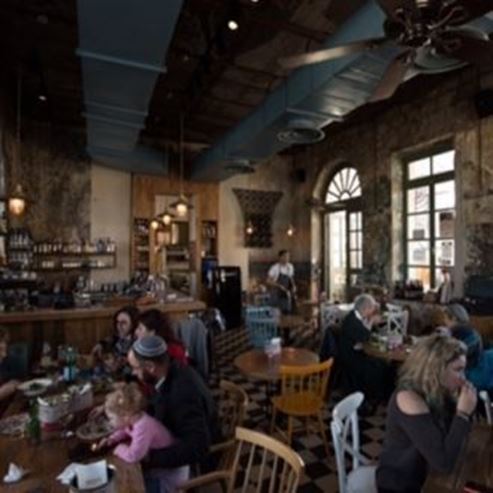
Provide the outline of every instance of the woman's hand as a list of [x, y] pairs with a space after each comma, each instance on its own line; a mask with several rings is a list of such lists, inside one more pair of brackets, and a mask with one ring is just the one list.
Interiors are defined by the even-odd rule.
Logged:
[[476, 407], [477, 401], [477, 392], [474, 386], [469, 382], [467, 381], [462, 385], [457, 405], [457, 412], [465, 414], [469, 417], [473, 413]]

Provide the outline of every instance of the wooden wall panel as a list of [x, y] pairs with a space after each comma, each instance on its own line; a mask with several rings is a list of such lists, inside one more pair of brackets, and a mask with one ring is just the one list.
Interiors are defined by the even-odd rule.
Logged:
[[[178, 195], [180, 190], [180, 183], [178, 177], [160, 177], [144, 175], [134, 175], [132, 183], [132, 208], [133, 218], [139, 217], [151, 219], [154, 215], [154, 210], [155, 196], [160, 195]], [[219, 184], [215, 183], [204, 183], [185, 181], [183, 184], [183, 192], [187, 195], [193, 195], [195, 199], [196, 209], [196, 241], [193, 253], [195, 260], [195, 272], [200, 283], [201, 253], [202, 248], [201, 241], [201, 225], [202, 221], [218, 221], [219, 217]], [[151, 266], [154, 265], [151, 258]], [[131, 241], [133, 244], [133, 237]]]

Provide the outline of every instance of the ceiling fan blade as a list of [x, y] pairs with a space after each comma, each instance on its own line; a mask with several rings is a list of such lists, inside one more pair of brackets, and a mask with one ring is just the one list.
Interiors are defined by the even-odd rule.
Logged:
[[443, 33], [437, 42], [436, 49], [438, 53], [449, 57], [467, 62], [472, 64], [493, 67], [493, 42], [488, 40], [472, 36], [468, 31], [460, 30], [454, 30]]
[[391, 97], [403, 80], [406, 73], [409, 67], [408, 58], [410, 52], [409, 50], [398, 55], [390, 64], [381, 80], [375, 89], [368, 102], [376, 102]]
[[490, 0], [460, 0], [449, 2], [442, 8], [445, 15], [449, 12], [454, 13], [447, 25], [459, 25], [467, 23], [477, 18], [485, 15], [489, 12], [493, 10], [493, 2]]
[[384, 37], [383, 37], [351, 42], [343, 45], [292, 56], [280, 58], [278, 63], [283, 67], [291, 69], [310, 64], [318, 63], [357, 53], [359, 52], [373, 49], [381, 45], [388, 40]]
[[410, 9], [414, 8], [413, 2], [409, 0], [377, 0], [377, 2], [381, 8], [386, 14], [387, 16], [395, 21], [401, 22], [401, 16], [397, 15], [397, 11], [405, 8]]

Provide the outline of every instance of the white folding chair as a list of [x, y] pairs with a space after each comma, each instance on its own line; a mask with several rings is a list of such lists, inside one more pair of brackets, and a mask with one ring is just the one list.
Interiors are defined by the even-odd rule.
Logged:
[[[360, 392], [355, 392], [344, 399], [335, 406], [332, 412], [331, 432], [335, 453], [339, 484], [339, 489], [340, 493], [377, 493], [375, 476], [376, 466], [371, 464], [369, 460], [360, 453], [359, 430], [357, 410], [364, 400], [364, 395]], [[352, 469], [348, 472], [346, 471], [345, 458], [346, 452], [352, 457]]]
[[344, 315], [342, 311], [340, 310], [339, 305], [328, 302], [323, 302], [320, 306], [320, 328], [323, 332], [327, 327], [340, 325], [342, 321]]
[[409, 311], [400, 309], [400, 311], [389, 311], [387, 317], [387, 329], [389, 333], [395, 332], [399, 332], [403, 336], [407, 336], [407, 332], [409, 317]]
[[489, 396], [488, 392], [484, 391], [480, 391], [479, 395], [484, 404], [485, 408], [486, 417], [488, 425], [493, 425], [493, 420], [492, 416], [493, 412], [493, 405]]

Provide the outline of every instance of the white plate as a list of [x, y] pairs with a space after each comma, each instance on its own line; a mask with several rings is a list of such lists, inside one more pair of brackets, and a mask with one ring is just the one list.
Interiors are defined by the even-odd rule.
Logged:
[[43, 378], [33, 379], [25, 382], [18, 386], [18, 389], [23, 392], [27, 396], [33, 396], [40, 395], [46, 391], [53, 383], [51, 379]]

